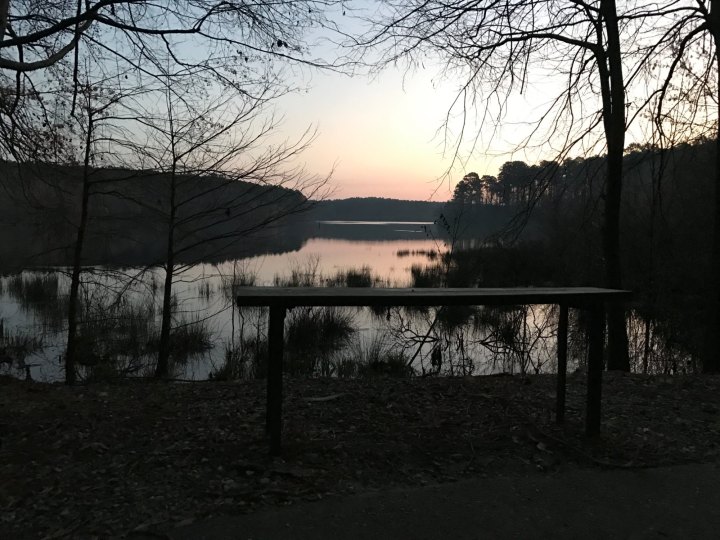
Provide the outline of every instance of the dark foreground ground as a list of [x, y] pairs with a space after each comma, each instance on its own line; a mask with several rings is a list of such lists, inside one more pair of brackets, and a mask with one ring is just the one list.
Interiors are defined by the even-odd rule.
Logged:
[[166, 530], [164, 536], [173, 540], [274, 540], [342, 540], [533, 539], [717, 539], [720, 528], [719, 496], [720, 470], [715, 464], [693, 464], [626, 471], [589, 469], [564, 471], [554, 474], [530, 473], [524, 476], [477, 478], [432, 486], [397, 489], [333, 498], [321, 503], [304, 503], [281, 509], [266, 510], [242, 516], [222, 517]]
[[[264, 438], [264, 386], [262, 381], [231, 383], [128, 383], [74, 388], [1, 380], [0, 391], [0, 538], [171, 538], [197, 527], [212, 533], [206, 519], [252, 513], [251, 519], [284, 519], [287, 514], [332, 516], [333, 505], [359, 500], [372, 520], [373, 499], [392, 509], [389, 501], [431, 490], [467, 490], [468, 500], [479, 484], [496, 486], [487, 493], [516, 489], [519, 515], [538, 516], [546, 512], [549, 523], [580, 510], [599, 515], [615, 514], [632, 485], [657, 485], [670, 492], [677, 483], [678, 497], [666, 499], [680, 513], [691, 515], [693, 503], [679, 482], [683, 472], [649, 484], [641, 476], [661, 473], [645, 469], [676, 464], [720, 462], [719, 377], [650, 377], [605, 373], [603, 438], [595, 442], [583, 439], [584, 378], [569, 377], [568, 419], [563, 429], [553, 425], [554, 378], [546, 376], [431, 379], [291, 380], [287, 382], [285, 450], [282, 458], [270, 458]], [[551, 492], [575, 494], [562, 504], [550, 505], [557, 514], [547, 514], [552, 497], [538, 496], [537, 492]], [[492, 519], [492, 498], [487, 495], [484, 515], [474, 505], [466, 511]], [[336, 527], [361, 528], [361, 521], [337, 518]], [[243, 538], [243, 533], [225, 528], [215, 538]], [[712, 478], [713, 465], [707, 465], [695, 477]], [[600, 502], [594, 508], [582, 503], [581, 493]], [[585, 474], [607, 485], [602, 490]], [[675, 534], [668, 527], [656, 537]], [[472, 525], [496, 527], [493, 521]], [[515, 498], [509, 494], [498, 505]], [[697, 488], [698, 501], [706, 496]]]

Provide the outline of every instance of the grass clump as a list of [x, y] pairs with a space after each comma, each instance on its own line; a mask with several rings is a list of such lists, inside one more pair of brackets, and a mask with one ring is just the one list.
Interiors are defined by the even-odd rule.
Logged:
[[414, 370], [409, 366], [407, 357], [401, 352], [388, 352], [382, 358], [361, 364], [358, 369], [358, 375], [362, 377], [386, 376], [403, 378], [410, 377], [414, 375]]
[[214, 295], [215, 291], [208, 280], [205, 280], [197, 285], [197, 293], [199, 298], [207, 302], [211, 300]]
[[446, 273], [441, 265], [430, 265], [432, 266], [413, 264], [410, 269], [411, 273], [412, 286], [416, 288], [421, 288], [442, 287]]
[[409, 364], [409, 360], [404, 352], [394, 347], [386, 335], [377, 335], [369, 341], [356, 340], [344, 356], [338, 359], [336, 363], [338, 376], [351, 377], [374, 377], [378, 376], [407, 377], [414, 375], [414, 371]]
[[96, 298], [82, 306], [75, 344], [75, 358], [78, 365], [84, 368], [84, 376], [86, 380], [102, 381], [136, 373], [149, 363], [149, 342], [156, 329], [155, 309], [152, 301], [124, 299], [118, 302], [109, 302], [107, 298]]
[[[176, 364], [182, 364], [192, 357], [206, 352], [210, 350], [214, 347], [213, 340], [213, 333], [208, 324], [207, 320], [195, 317], [191, 319], [186, 319], [181, 316], [176, 322], [170, 333], [170, 356], [172, 361]], [[155, 328], [148, 342], [148, 350], [154, 354], [159, 351], [160, 335], [160, 328]]]
[[340, 270], [332, 277], [325, 280], [325, 284], [330, 287], [339, 286], [350, 287], [367, 288], [383, 284], [382, 278], [373, 275], [370, 267], [366, 265], [359, 268], [353, 268], [346, 270]]
[[15, 367], [22, 371], [26, 358], [35, 352], [43, 349], [43, 340], [24, 332], [8, 330], [5, 329], [4, 321], [0, 318], [0, 364], [6, 364], [11, 369]]
[[348, 287], [372, 287], [374, 282], [370, 267], [368, 266], [364, 266], [359, 269], [350, 269], [345, 274], [345, 285]]
[[267, 365], [268, 343], [266, 339], [250, 338], [241, 341], [237, 346], [225, 341], [224, 348], [223, 364], [213, 369], [208, 376], [210, 380], [225, 381], [230, 381], [255, 378], [265, 378], [267, 374]]
[[273, 280], [276, 287], [314, 287], [321, 286], [323, 280], [320, 268], [320, 260], [319, 256], [311, 256], [303, 263], [296, 263], [291, 266], [289, 275], [285, 276], [276, 275]]
[[54, 331], [61, 331], [64, 325], [68, 306], [67, 295], [63, 288], [58, 273], [26, 273], [16, 274], [6, 279], [3, 288], [8, 295], [19, 303], [25, 311], [36, 313], [44, 326]]
[[57, 273], [34, 273], [26, 278], [23, 274], [17, 274], [9, 278], [7, 285], [7, 292], [24, 306], [33, 306], [39, 304], [45, 303], [59, 296], [60, 292], [60, 285], [59, 278]]
[[333, 355], [349, 343], [356, 330], [352, 316], [348, 311], [337, 308], [307, 308], [295, 310], [291, 313], [285, 332], [286, 339], [285, 346], [288, 372], [294, 375], [311, 375], [330, 376], [334, 373], [333, 362]]
[[241, 287], [255, 286], [257, 282], [257, 275], [255, 272], [251, 272], [247, 267], [243, 266], [239, 268], [235, 265], [232, 275], [221, 275], [221, 289], [226, 300], [234, 303], [235, 300], [238, 295], [238, 289]]

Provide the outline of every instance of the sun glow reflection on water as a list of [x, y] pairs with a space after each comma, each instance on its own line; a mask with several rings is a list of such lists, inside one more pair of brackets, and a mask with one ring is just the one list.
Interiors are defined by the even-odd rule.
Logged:
[[[411, 266], [431, 263], [426, 253], [446, 250], [445, 244], [432, 238], [423, 228], [432, 224], [424, 222], [328, 222], [318, 226], [352, 228], [357, 231], [372, 229], [372, 239], [357, 240], [321, 237], [309, 237], [298, 250], [277, 254], [262, 255], [216, 264], [199, 264], [176, 276], [173, 289], [177, 299], [177, 315], [190, 320], [209, 320], [214, 348], [187, 365], [181, 377], [198, 379], [206, 378], [211, 369], [221, 363], [225, 343], [230, 342], [233, 327], [231, 294], [227, 287], [235, 271], [256, 275], [255, 285], [272, 285], [276, 277], [288, 277], [293, 270], [302, 270], [314, 264], [321, 284], [335, 277], [339, 273], [368, 266], [373, 277], [379, 280], [378, 286], [409, 286], [411, 282]], [[64, 350], [65, 328], [47, 328], [31, 306], [22, 306], [12, 297], [5, 286], [5, 294], [0, 296], [0, 317], [7, 332], [42, 336], [43, 348], [29, 355], [25, 361], [33, 364], [32, 375], [35, 380], [57, 381], [62, 379], [62, 366], [59, 360]], [[144, 280], [127, 289], [127, 302], [141, 302], [148, 297], [150, 289], [154, 291], [150, 301], [159, 306], [163, 273], [158, 268], [144, 274]], [[60, 274], [61, 289], [65, 295], [69, 286], [66, 274]], [[357, 322], [362, 329], [369, 326], [369, 317], [359, 316]], [[45, 272], [25, 271], [25, 279]], [[137, 273], [131, 269], [127, 269], [128, 275]], [[209, 295], [202, 295], [201, 290], [209, 291]], [[321, 230], [315, 234], [327, 234]], [[110, 286], [116, 290], [117, 284]]]
[[[411, 278], [410, 269], [413, 264], [425, 264], [429, 261], [424, 253], [432, 250], [445, 249], [443, 244], [438, 245], [430, 239], [379, 241], [330, 239], [326, 238], [311, 238], [299, 251], [275, 255], [266, 255], [248, 258], [243, 260], [249, 270], [257, 275], [257, 285], [272, 285], [274, 278], [287, 276], [295, 268], [302, 269], [316, 259], [320, 273], [326, 278], [332, 277], [339, 272], [369, 266], [372, 274], [387, 282], [388, 286], [409, 286]], [[231, 262], [219, 267], [223, 273], [232, 273]], [[409, 252], [408, 256], [398, 256], [398, 252]]]

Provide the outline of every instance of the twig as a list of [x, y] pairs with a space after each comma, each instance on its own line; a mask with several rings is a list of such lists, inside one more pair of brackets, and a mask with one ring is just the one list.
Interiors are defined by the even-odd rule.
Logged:
[[305, 401], [310, 402], [325, 402], [334, 400], [339, 398], [345, 395], [345, 393], [338, 393], [330, 395], [326, 396], [318, 397], [313, 397], [305, 398]]

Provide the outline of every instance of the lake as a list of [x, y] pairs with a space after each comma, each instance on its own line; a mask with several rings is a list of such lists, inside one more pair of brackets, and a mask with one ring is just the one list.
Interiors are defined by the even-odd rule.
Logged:
[[[233, 342], [237, 313], [233, 311], [229, 284], [241, 274], [244, 280], [251, 276], [256, 285], [269, 285], [298, 273], [323, 285], [349, 270], [367, 268], [378, 286], [409, 286], [412, 265], [423, 265], [447, 249], [431, 222], [349, 221], [318, 221], [302, 226], [304, 237], [299, 248], [283, 250], [284, 240], [289, 236], [296, 237], [299, 231], [276, 229], [269, 234], [260, 254], [220, 263], [202, 263], [187, 269], [177, 276], [174, 286], [179, 324], [201, 322], [211, 335], [210, 348], [200, 354], [194, 354], [177, 375], [182, 378], [203, 379], [222, 362], [225, 344]], [[63, 377], [61, 358], [64, 348], [64, 314], [66, 307], [61, 301], [47, 301], [47, 297], [61, 297], [68, 289], [68, 273], [64, 268], [26, 272], [2, 278], [0, 305], [4, 341], [18, 356], [22, 350], [29, 351], [23, 361], [30, 366], [32, 379], [50, 381], [59, 380]], [[121, 303], [127, 304], [149, 302], [157, 307], [163, 275], [159, 269], [122, 268], [99, 266], [87, 269], [83, 278], [83, 305], [91, 312], [93, 301], [99, 306]], [[355, 313], [354, 318], [360, 333], [367, 334], [372, 323], [367, 315]], [[10, 370], [9, 364], [0, 364], [0, 370]]]
[[[316, 221], [288, 229], [276, 229], [238, 249], [254, 253], [238, 259], [192, 265], [177, 275], [174, 284], [174, 376], [181, 379], [264, 377], [267, 314], [261, 309], [233, 310], [234, 286], [248, 285], [343, 286], [360, 282], [365, 285], [401, 287], [415, 285], [426, 273], [442, 272], [442, 256], [450, 248], [431, 222]], [[289, 313], [286, 323], [286, 368], [297, 375], [358, 376], [368, 370], [399, 374], [413, 373], [455, 375], [554, 371], [557, 311], [553, 306], [520, 306], [500, 308], [397, 308], [377, 310], [366, 308], [296, 308]], [[78, 345], [83, 362], [83, 376], [101, 378], [118, 373], [148, 377], [156, 349], [164, 273], [158, 268], [99, 266], [84, 269], [81, 301], [82, 330]], [[0, 279], [0, 372], [23, 377], [27, 371], [34, 380], [62, 381], [69, 274], [65, 268], [56, 267], [6, 276]], [[571, 313], [570, 356], [579, 362], [585, 356], [584, 325], [581, 315]], [[628, 330], [633, 354], [639, 355], [644, 336], [654, 331], [636, 313], [629, 313]]]

